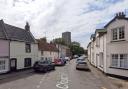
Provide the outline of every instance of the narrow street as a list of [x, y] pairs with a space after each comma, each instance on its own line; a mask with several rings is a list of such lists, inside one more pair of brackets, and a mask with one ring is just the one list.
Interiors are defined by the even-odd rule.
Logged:
[[0, 89], [109, 89], [104, 87], [105, 86], [104, 83], [91, 72], [85, 71], [79, 71], [75, 69], [75, 61], [73, 60], [65, 66], [61, 67], [56, 67], [56, 69], [55, 71], [51, 71], [51, 72], [43, 74], [44, 73], [37, 73], [31, 72], [27, 74], [23, 74], [19, 76], [11, 77], [6, 79], [0, 80]]

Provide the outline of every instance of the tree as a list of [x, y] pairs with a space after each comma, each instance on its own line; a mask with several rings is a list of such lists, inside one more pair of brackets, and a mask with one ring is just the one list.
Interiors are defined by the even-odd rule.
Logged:
[[65, 42], [62, 38], [57, 38], [53, 39], [51, 43], [55, 43], [59, 44], [66, 45]]
[[78, 42], [74, 41], [70, 44], [80, 46], [80, 43]]
[[80, 43], [77, 42], [77, 46], [75, 42], [75, 46], [74, 43], [70, 45], [70, 48], [73, 55], [77, 55], [84, 54], [84, 48], [82, 47], [80, 47]]

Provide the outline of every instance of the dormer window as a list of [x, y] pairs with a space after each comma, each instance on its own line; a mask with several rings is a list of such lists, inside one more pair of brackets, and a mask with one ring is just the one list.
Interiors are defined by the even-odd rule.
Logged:
[[125, 38], [125, 36], [124, 27], [120, 27], [118, 28], [112, 29], [112, 41], [124, 40]]

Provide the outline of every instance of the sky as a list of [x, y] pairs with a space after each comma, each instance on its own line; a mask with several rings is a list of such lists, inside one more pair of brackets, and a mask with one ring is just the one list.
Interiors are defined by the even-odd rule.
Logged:
[[128, 9], [128, 0], [0, 0], [0, 19], [3, 19], [5, 23], [6, 23], [19, 27], [24, 28], [26, 21], [28, 21], [31, 27], [31, 31], [35, 37], [36, 38], [40, 38], [46, 36], [49, 41], [53, 39], [54, 38], [61, 37], [62, 32], [69, 31], [71, 32], [72, 36], [72, 41], [76, 41], [80, 42], [82, 47], [86, 48], [90, 40], [90, 35], [94, 33], [96, 28], [101, 28], [115, 16], [115, 14], [121, 11], [125, 12], [127, 15]]

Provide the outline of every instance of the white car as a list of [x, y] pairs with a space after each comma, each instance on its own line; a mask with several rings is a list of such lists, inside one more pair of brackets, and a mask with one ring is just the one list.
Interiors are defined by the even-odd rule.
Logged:
[[69, 57], [65, 57], [65, 60], [68, 61], [71, 59]]

